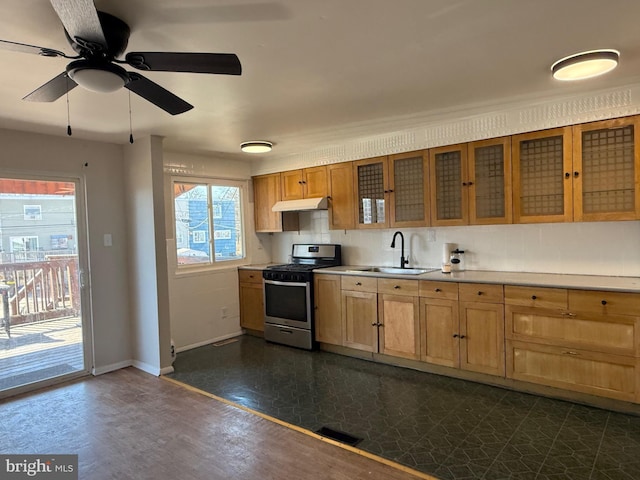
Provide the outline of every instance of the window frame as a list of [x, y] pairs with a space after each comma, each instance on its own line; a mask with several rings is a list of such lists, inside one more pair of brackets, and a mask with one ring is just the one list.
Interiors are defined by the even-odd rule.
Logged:
[[[246, 225], [248, 202], [248, 180], [207, 177], [172, 176], [170, 180], [171, 204], [171, 216], [174, 244], [172, 256], [175, 263], [175, 273], [179, 275], [233, 268], [247, 263], [247, 250]], [[189, 184], [205, 186], [207, 191], [207, 212], [208, 218], [207, 243], [209, 243], [209, 258], [207, 262], [188, 264], [178, 264], [178, 254], [176, 210], [176, 184], [185, 184]], [[216, 219], [214, 215], [215, 211], [212, 195], [212, 187], [224, 187], [226, 186], [238, 188], [240, 196], [240, 224], [239, 233], [241, 237], [242, 254], [241, 258], [226, 260], [217, 260], [215, 254], [214, 223]]]

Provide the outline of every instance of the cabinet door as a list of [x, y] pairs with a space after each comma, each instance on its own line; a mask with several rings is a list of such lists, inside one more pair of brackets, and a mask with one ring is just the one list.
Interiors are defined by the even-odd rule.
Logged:
[[303, 170], [293, 170], [291, 171], [287, 171], [281, 172], [281, 185], [282, 195], [281, 199], [284, 201], [291, 200], [302, 199], [304, 190], [303, 187]]
[[573, 126], [574, 144], [573, 167], [574, 195], [574, 221], [631, 220], [640, 218], [640, 165], [637, 160], [640, 156], [640, 143], [637, 139], [640, 117], [632, 117]]
[[412, 296], [381, 294], [378, 299], [379, 305], [378, 319], [381, 325], [378, 333], [380, 344], [380, 353], [412, 359], [420, 359], [420, 340], [419, 301], [418, 297]]
[[514, 223], [531, 223], [568, 222], [573, 220], [572, 201], [572, 140], [571, 127], [566, 127], [518, 135], [512, 137], [513, 189]]
[[429, 213], [428, 204], [429, 200], [428, 191], [428, 156], [426, 150], [395, 155], [389, 157], [389, 182], [390, 204], [389, 211], [391, 227], [419, 227], [428, 225]]
[[473, 302], [460, 302], [460, 368], [467, 370], [500, 376], [505, 376], [504, 324], [504, 306], [500, 304]]
[[467, 169], [467, 144], [461, 144], [436, 148], [429, 150], [429, 165], [431, 180], [431, 225], [438, 226], [466, 225], [468, 221], [468, 189], [465, 180], [468, 176]]
[[640, 395], [638, 391], [640, 384], [637, 380], [640, 359], [632, 357], [585, 351], [557, 346], [550, 346], [511, 340], [507, 342], [507, 377], [519, 380], [627, 401], [638, 402]]
[[469, 190], [469, 215], [471, 224], [507, 224], [512, 222], [512, 212], [511, 137], [505, 137], [469, 143], [469, 175], [466, 183]]
[[341, 275], [314, 274], [315, 329], [316, 340], [320, 342], [341, 345], [343, 344], [342, 336], [343, 334], [341, 308]]
[[372, 352], [378, 352], [377, 317], [377, 294], [369, 292], [346, 291], [342, 290], [342, 297], [343, 340], [346, 347]]
[[389, 226], [389, 221], [387, 209], [388, 205], [388, 169], [387, 156], [370, 159], [357, 161], [353, 163], [354, 167], [354, 176], [357, 205], [355, 207], [357, 223], [357, 228], [384, 228]]
[[329, 229], [340, 229], [347, 230], [355, 228], [355, 221], [353, 179], [353, 165], [350, 161], [345, 163], [334, 164], [327, 167], [329, 207], [328, 211], [329, 225]]
[[328, 192], [327, 183], [327, 166], [318, 166], [320, 167], [307, 168], [303, 170], [302, 184], [305, 198], [314, 198], [327, 196]]
[[459, 367], [459, 321], [458, 302], [455, 300], [428, 298], [421, 297], [420, 302], [420, 316], [421, 360], [427, 362], [450, 367]]
[[264, 296], [262, 283], [239, 283], [240, 315], [240, 323], [241, 327], [258, 331], [264, 331]]
[[281, 184], [280, 173], [253, 177], [255, 228], [256, 232], [277, 232], [282, 231], [282, 215], [278, 212], [273, 212], [272, 208], [275, 203], [281, 199]]

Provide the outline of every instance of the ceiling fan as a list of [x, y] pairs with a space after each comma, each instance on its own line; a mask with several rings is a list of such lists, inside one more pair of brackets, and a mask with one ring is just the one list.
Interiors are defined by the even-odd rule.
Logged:
[[118, 59], [126, 49], [130, 33], [129, 25], [112, 15], [96, 10], [93, 0], [50, 0], [64, 27], [67, 40], [78, 56], [69, 56], [58, 50], [4, 40], [0, 40], [0, 48], [9, 50], [36, 54], [47, 57], [61, 57], [73, 60], [67, 65], [66, 70], [23, 98], [28, 101], [53, 102], [79, 85], [91, 91], [112, 92], [124, 87], [173, 115], [183, 113], [193, 108], [190, 104], [137, 72], [126, 71], [120, 64], [125, 64], [142, 71], [188, 72], [195, 73], [241, 75], [242, 69], [239, 59], [235, 54], [221, 53], [128, 52], [123, 60]]

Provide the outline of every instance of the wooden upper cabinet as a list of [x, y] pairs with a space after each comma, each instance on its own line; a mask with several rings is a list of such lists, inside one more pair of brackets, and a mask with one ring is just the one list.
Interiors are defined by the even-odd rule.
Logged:
[[450, 146], [434, 148], [429, 150], [429, 160], [431, 196], [431, 225], [436, 226], [447, 226], [464, 225], [468, 223], [468, 196], [469, 192], [467, 186], [468, 171], [467, 158], [467, 144], [460, 144]]
[[254, 204], [255, 226], [256, 232], [277, 232], [282, 230], [282, 215], [271, 210], [274, 204], [281, 199], [281, 188], [280, 173], [272, 174], [253, 177], [254, 197]]
[[356, 228], [384, 228], [389, 227], [388, 202], [388, 167], [387, 156], [372, 158], [353, 162], [354, 175], [355, 198], [357, 203], [354, 209], [356, 213]]
[[511, 137], [503, 137], [494, 139], [472, 142], [468, 145], [468, 177], [466, 181], [469, 192], [469, 224], [505, 224], [512, 223], [512, 188], [511, 165]]
[[314, 167], [296, 170], [281, 172], [282, 192], [282, 200], [294, 200], [306, 198], [312, 198], [323, 197], [327, 195], [327, 166]]
[[349, 230], [355, 228], [354, 193], [353, 188], [353, 166], [351, 162], [344, 162], [327, 166], [328, 204], [329, 229], [338, 229]]
[[572, 197], [572, 131], [570, 126], [548, 130], [512, 136], [512, 151], [514, 223], [532, 223], [569, 222], [573, 220]]
[[635, 137], [639, 134], [640, 116], [604, 121], [573, 126], [574, 148], [573, 157], [574, 221], [631, 220], [640, 218], [640, 144]]
[[276, 202], [281, 200], [281, 173], [276, 173], [253, 177], [254, 201], [254, 223], [256, 232], [279, 232], [298, 229], [298, 217], [297, 212], [273, 212], [272, 207]]
[[420, 227], [429, 225], [429, 213], [428, 204], [429, 200], [428, 189], [429, 180], [428, 171], [428, 155], [426, 151], [411, 152], [389, 156], [389, 183], [389, 222], [390, 227]]

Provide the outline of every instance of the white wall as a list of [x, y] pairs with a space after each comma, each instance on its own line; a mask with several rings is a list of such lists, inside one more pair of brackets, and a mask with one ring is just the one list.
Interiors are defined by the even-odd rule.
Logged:
[[164, 218], [164, 204], [162, 142], [160, 137], [146, 137], [125, 148], [125, 171], [128, 217], [128, 239], [130, 258], [131, 323], [133, 346], [133, 362], [138, 368], [157, 375], [170, 368], [169, 306], [166, 258], [164, 250], [165, 225]]
[[[90, 273], [90, 305], [82, 305], [92, 320], [94, 351], [93, 366], [97, 372], [107, 371], [130, 363], [131, 357], [126, 231], [123, 180], [123, 156], [122, 147], [118, 145], [87, 141], [7, 130], [0, 130], [0, 176], [10, 171], [33, 175], [46, 174], [83, 178], [85, 182]], [[107, 248], [103, 244], [103, 236], [107, 233], [112, 234], [113, 246]]]
[[[401, 229], [405, 237], [405, 250], [409, 252], [410, 266], [440, 266], [443, 243], [456, 243], [465, 253], [466, 269], [485, 270], [624, 276], [640, 277], [640, 221], [622, 222], [596, 222], [520, 225], [506, 225]], [[289, 232], [274, 234], [272, 238], [272, 260], [276, 262], [286, 262], [293, 243], [340, 243], [343, 247], [343, 264], [354, 265], [399, 266], [400, 248], [398, 242], [395, 250], [389, 247], [395, 229], [335, 231], [328, 229], [327, 211], [300, 212], [301, 233]], [[436, 241], [429, 241], [434, 235]]]
[[174, 176], [185, 177], [224, 178], [246, 181], [248, 201], [245, 206], [245, 234], [247, 255], [246, 264], [267, 262], [270, 257], [271, 239], [268, 235], [260, 239], [254, 231], [252, 186], [250, 180], [250, 167], [249, 163], [200, 156], [165, 152], [164, 156], [165, 174], [166, 248], [168, 263], [171, 335], [178, 351], [206, 344], [240, 334], [237, 267], [223, 268], [212, 271], [189, 273], [177, 272], [173, 218], [173, 198], [171, 181]]

